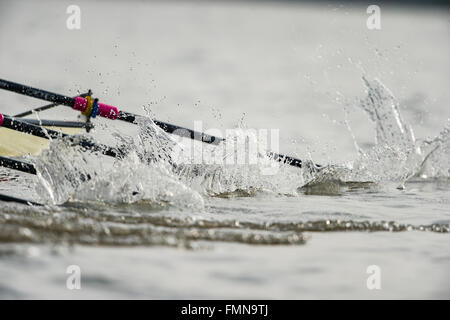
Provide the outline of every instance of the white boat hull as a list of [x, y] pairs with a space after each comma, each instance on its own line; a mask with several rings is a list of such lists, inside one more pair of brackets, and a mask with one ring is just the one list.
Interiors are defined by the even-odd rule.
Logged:
[[[26, 155], [38, 155], [41, 151], [49, 146], [49, 140], [42, 138], [37, 137], [5, 128], [0, 128], [0, 155], [7, 157], [18, 157]], [[80, 133], [84, 128], [71, 128], [51, 127], [47, 128], [55, 130], [65, 133], [69, 134], [73, 134]]]

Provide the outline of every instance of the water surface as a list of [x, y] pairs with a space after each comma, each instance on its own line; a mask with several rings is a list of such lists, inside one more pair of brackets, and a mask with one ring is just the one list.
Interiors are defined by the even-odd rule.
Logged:
[[[448, 113], [449, 61], [448, 10], [382, 7], [382, 30], [373, 33], [365, 28], [366, 8], [331, 5], [317, 6], [293, 3], [151, 2], [128, 4], [116, 2], [79, 2], [83, 13], [82, 30], [70, 31], [65, 28], [66, 4], [58, 2], [5, 1], [1, 5], [0, 41], [13, 37], [22, 39], [0, 52], [1, 77], [72, 95], [91, 86], [101, 99], [129, 111], [192, 128], [195, 120], [203, 120], [204, 129], [251, 128], [280, 129], [280, 151], [321, 165], [321, 170], [309, 165], [302, 169], [281, 165], [275, 175], [263, 175], [261, 169], [273, 160], [267, 159], [257, 165], [185, 165], [184, 170], [174, 170], [168, 160], [173, 142], [147, 118], [134, 126], [96, 119], [97, 129], [90, 135], [95, 141], [120, 146], [131, 154], [126, 159], [117, 161], [71, 147], [65, 141], [55, 141], [40, 156], [24, 158], [38, 166], [39, 177], [0, 170], [0, 192], [44, 203], [44, 208], [0, 203], [0, 298], [286, 298], [449, 298], [450, 156]], [[3, 92], [0, 111], [9, 114], [20, 112], [37, 101]], [[82, 290], [67, 290], [67, 266], [78, 265], [82, 272]], [[367, 289], [368, 267], [376, 264], [381, 270], [381, 290]], [[72, 120], [77, 116], [62, 106], [40, 117]], [[184, 140], [186, 159], [201, 148]], [[154, 154], [162, 156], [155, 164]]]

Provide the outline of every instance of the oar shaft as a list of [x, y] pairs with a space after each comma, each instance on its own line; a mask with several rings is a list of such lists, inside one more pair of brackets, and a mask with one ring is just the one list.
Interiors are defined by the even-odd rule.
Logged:
[[11, 202], [19, 203], [28, 205], [43, 206], [42, 204], [31, 201], [26, 200], [10, 196], [6, 195], [0, 194], [0, 201]]
[[34, 165], [20, 161], [0, 156], [0, 166], [15, 170], [20, 171], [31, 174], [35, 174], [37, 173], [35, 168]]
[[[153, 120], [156, 125], [166, 132], [171, 134], [175, 134], [184, 137], [210, 144], [217, 145], [221, 142], [226, 140], [225, 139], [216, 137], [200, 132], [179, 126], [156, 120]], [[143, 116], [136, 115], [128, 112], [120, 111], [117, 119], [120, 120], [131, 123], [136, 123], [137, 118], [143, 118]]]
[[0, 88], [6, 90], [43, 100], [55, 103], [62, 105], [73, 107], [75, 103], [75, 99], [70, 97], [43, 90], [20, 84], [6, 80], [0, 79]]
[[[46, 129], [42, 127], [9, 117], [10, 116], [0, 114], [0, 126], [10, 129], [28, 134], [46, 139], [51, 139], [49, 138], [55, 139], [61, 137], [66, 137], [67, 134], [49, 129]], [[3, 117], [3, 121], [1, 120]]]
[[[210, 144], [217, 145], [226, 140], [223, 138], [213, 136], [186, 128], [164, 122], [156, 120], [154, 120], [154, 123], [167, 133], [174, 134], [184, 137]], [[267, 155], [276, 161], [300, 168], [302, 168], [303, 164], [302, 160], [292, 157], [272, 152], [268, 152]], [[128, 122], [135, 123], [138, 117], [143, 117], [128, 112], [120, 111], [117, 119]], [[315, 165], [319, 168], [321, 166]]]
[[217, 145], [221, 142], [226, 140], [224, 139], [213, 136], [186, 128], [156, 120], [154, 120], [154, 123], [168, 133], [175, 134], [195, 140], [210, 144]]
[[[24, 95], [70, 107], [76, 110], [83, 112], [87, 109], [89, 104], [87, 99], [79, 96], [74, 98], [39, 89], [2, 79], [0, 79], [0, 89], [11, 91], [16, 93]], [[119, 112], [117, 108], [103, 103], [97, 103], [97, 110], [96, 115], [112, 119], [117, 119]]]
[[48, 127], [69, 128], [85, 128], [88, 126], [86, 122], [67, 121], [49, 120], [26, 119], [25, 119], [20, 119], [24, 122], [35, 125]]
[[[71, 107], [76, 110], [83, 112], [88, 108], [88, 100], [82, 97], [77, 97], [73, 98], [54, 93], [5, 80], [0, 79], [0, 88], [21, 94], [56, 103]], [[207, 143], [216, 145], [225, 140], [224, 138], [220, 138], [178, 126], [155, 120], [154, 123], [164, 130], [166, 132], [182, 136]], [[140, 116], [122, 111], [119, 111], [116, 107], [108, 105], [102, 103], [98, 103], [98, 115], [112, 119], [117, 119], [134, 124], [136, 119]], [[269, 152], [268, 155], [273, 157], [274, 160], [301, 168], [302, 166], [302, 160], [280, 154]]]
[[[300, 168], [302, 168], [303, 164], [302, 160], [292, 157], [272, 152], [268, 152], [267, 155], [269, 157], [276, 161], [283, 163]], [[316, 167], [320, 167], [319, 165], [315, 165]]]
[[[50, 109], [59, 105], [58, 103], [52, 103], [47, 105], [46, 105], [29, 110], [18, 114], [14, 115], [15, 118], [21, 118], [30, 115], [34, 112], [39, 112]], [[84, 93], [79, 95], [81, 97], [85, 97], [89, 94], [88, 93]]]

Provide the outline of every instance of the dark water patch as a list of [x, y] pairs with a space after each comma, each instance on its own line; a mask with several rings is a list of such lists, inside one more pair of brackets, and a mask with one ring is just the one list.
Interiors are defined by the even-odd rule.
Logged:
[[232, 275], [227, 273], [219, 272], [214, 272], [210, 274], [212, 278], [214, 278], [233, 281], [233, 282], [238, 283], [244, 283], [247, 285], [260, 285], [267, 281], [265, 279], [252, 274], [247, 273], [236, 275]]
[[330, 179], [332, 180], [321, 181], [315, 180], [310, 182], [298, 189], [302, 193], [306, 195], [334, 196], [341, 196], [347, 193], [352, 193], [364, 191], [365, 192], [375, 191], [376, 184], [372, 182], [343, 181], [338, 179]]
[[218, 193], [211, 193], [210, 196], [220, 198], [228, 198], [247, 197], [255, 197], [258, 193], [258, 189], [254, 188], [250, 188], [248, 189], [238, 189], [233, 191]]
[[76, 213], [63, 214], [55, 216], [42, 214], [28, 215], [14, 214], [0, 215], [0, 242], [5, 243], [26, 242], [35, 243], [46, 242], [87, 244], [88, 245], [132, 246], [139, 245], [160, 245], [180, 247], [190, 247], [191, 241], [214, 241], [233, 242], [260, 245], [278, 245], [301, 244], [307, 240], [300, 234], [289, 232], [266, 232], [262, 229], [253, 230], [248, 229], [220, 227], [216, 228], [200, 228], [193, 224], [168, 220], [163, 217], [151, 216], [137, 216], [109, 215], [98, 213], [94, 216], [82, 210]]

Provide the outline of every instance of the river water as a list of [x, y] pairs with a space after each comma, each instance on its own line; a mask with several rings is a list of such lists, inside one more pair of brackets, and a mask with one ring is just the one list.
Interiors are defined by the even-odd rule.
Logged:
[[[77, 1], [81, 11], [81, 30], [66, 29], [68, 1], [1, 1], [0, 6], [0, 42], [9, 44], [0, 51], [1, 77], [73, 96], [91, 87], [98, 98], [123, 110], [146, 116], [133, 125], [95, 118], [95, 130], [83, 136], [127, 151], [125, 159], [116, 160], [69, 145], [68, 141], [56, 140], [37, 157], [25, 156], [24, 160], [34, 163], [39, 173], [37, 177], [1, 169], [0, 192], [46, 204], [42, 208], [0, 202], [0, 298], [150, 298], [154, 299], [219, 298], [359, 298], [368, 299], [417, 298], [450, 298], [450, 211], [449, 12], [446, 8], [381, 6], [381, 30], [367, 30], [366, 6], [285, 2], [155, 2]], [[242, 140], [243, 129], [265, 129], [280, 136], [270, 148], [305, 160], [303, 168], [280, 164], [264, 156], [255, 163], [232, 163], [238, 153], [250, 157], [249, 145], [253, 141], [261, 152], [268, 146], [251, 135]], [[155, 127], [152, 118], [192, 128], [198, 126], [236, 142], [232, 155], [225, 145], [205, 147], [182, 138], [170, 137]], [[14, 115], [40, 103], [31, 99], [2, 91], [0, 112]], [[76, 120], [76, 114], [65, 107], [39, 114], [42, 119]], [[68, 267], [76, 265], [81, 271], [81, 290], [67, 289]]]

